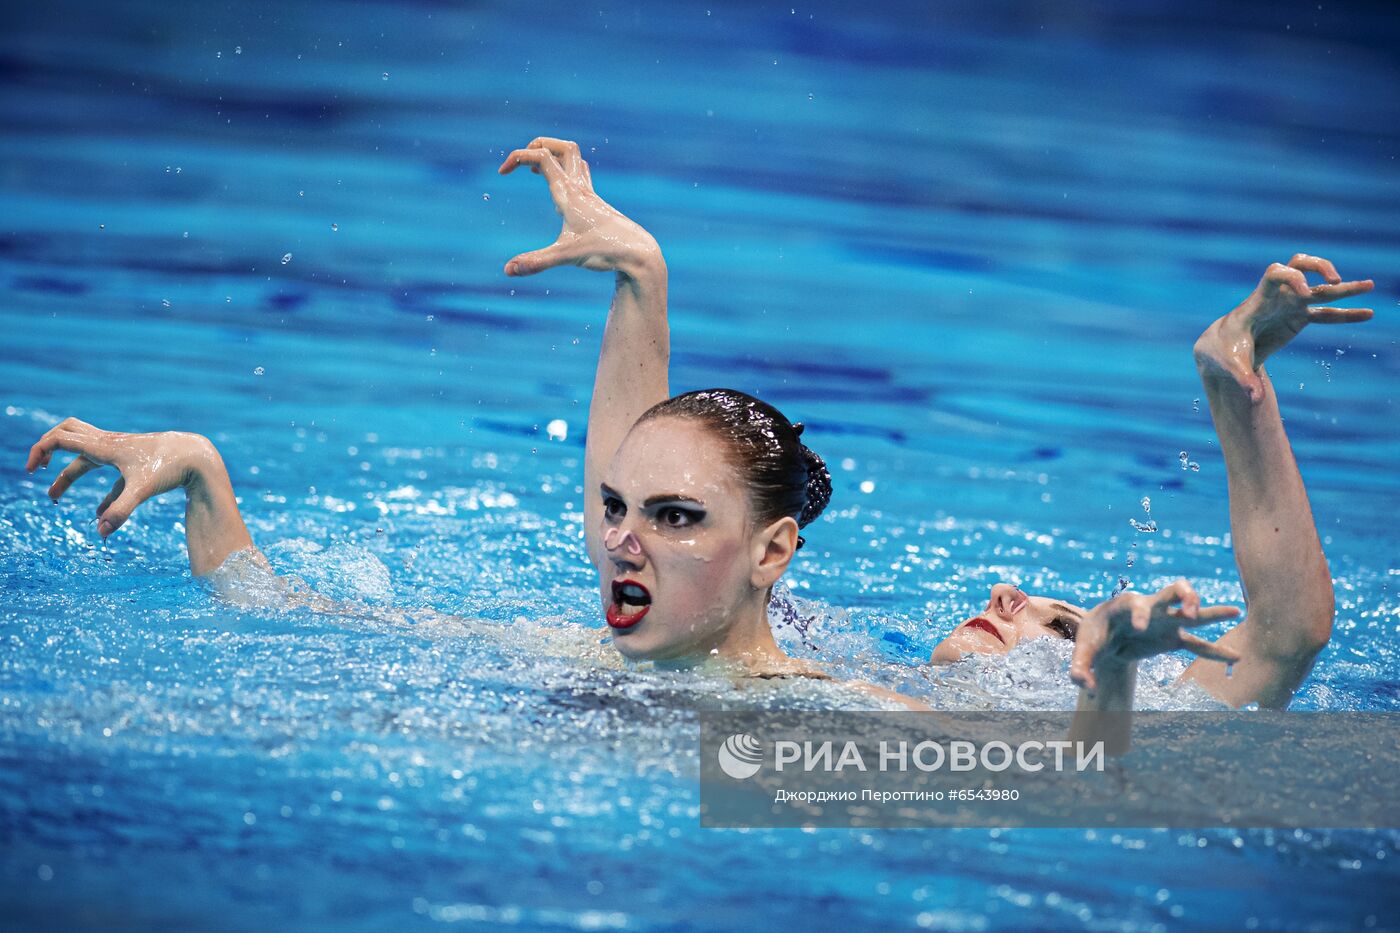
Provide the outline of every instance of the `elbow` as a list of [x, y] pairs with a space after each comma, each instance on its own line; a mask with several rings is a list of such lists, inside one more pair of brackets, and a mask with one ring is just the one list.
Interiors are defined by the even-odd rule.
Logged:
[[1310, 662], [1324, 650], [1330, 641], [1335, 617], [1335, 597], [1330, 578], [1324, 592], [1319, 593], [1316, 602], [1299, 608], [1300, 619], [1288, 646], [1288, 652], [1293, 658]]

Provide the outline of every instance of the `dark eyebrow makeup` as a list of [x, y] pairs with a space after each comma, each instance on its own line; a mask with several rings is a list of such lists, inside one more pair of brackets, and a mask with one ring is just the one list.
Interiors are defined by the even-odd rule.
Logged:
[[643, 508], [649, 508], [657, 504], [664, 503], [672, 503], [689, 505], [698, 508], [704, 508], [704, 503], [697, 499], [691, 497], [675, 494], [668, 494], [649, 497], [643, 504]]
[[1081, 613], [1071, 607], [1061, 603], [1051, 603], [1051, 608], [1066, 612], [1078, 618], [1082, 617]]

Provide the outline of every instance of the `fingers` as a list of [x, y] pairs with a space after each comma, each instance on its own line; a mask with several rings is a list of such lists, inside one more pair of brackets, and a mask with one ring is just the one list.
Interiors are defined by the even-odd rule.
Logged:
[[124, 490], [125, 486], [125, 479], [119, 476], [112, 488], [97, 507], [96, 512], [99, 517], [118, 499]]
[[1368, 308], [1309, 307], [1308, 312], [1308, 323], [1327, 324], [1341, 324], [1363, 322], [1371, 319], [1374, 315], [1374, 309]]
[[1181, 637], [1181, 646], [1192, 653], [1199, 657], [1231, 663], [1237, 663], [1240, 659], [1240, 654], [1194, 635], [1182, 632]]
[[101, 465], [83, 456], [78, 456], [65, 467], [54, 481], [48, 491], [48, 496], [56, 502], [77, 479], [94, 469], [98, 469]]
[[1278, 263], [1274, 263], [1266, 271], [1263, 281], [1284, 290], [1288, 290], [1305, 300], [1312, 299], [1312, 291], [1308, 285], [1304, 273], [1298, 269]]
[[505, 273], [509, 276], [529, 276], [554, 267], [572, 262], [574, 257], [568, 243], [562, 239], [548, 247], [520, 254], [505, 264]]
[[567, 190], [565, 186], [565, 172], [552, 153], [542, 148], [534, 149], [519, 149], [512, 152], [498, 170], [501, 175], [509, 174], [521, 165], [530, 165], [535, 173], [542, 173], [546, 179], [557, 210], [562, 214], [567, 203]]
[[1149, 626], [1153, 607], [1152, 603], [1140, 597], [1135, 597], [1131, 609], [1131, 624], [1135, 631], [1146, 632]]
[[549, 137], [538, 137], [530, 142], [527, 148], [536, 149], [542, 148], [548, 150], [559, 162], [566, 172], [573, 174], [578, 171], [583, 160], [576, 142]]
[[109, 436], [92, 426], [74, 419], [67, 419], [44, 434], [37, 443], [32, 446], [27, 459], [26, 469], [29, 473], [41, 466], [47, 466], [56, 450], [62, 450], [87, 455], [91, 459], [105, 463], [111, 454], [111, 442]]
[[1309, 303], [1316, 302], [1339, 300], [1351, 297], [1371, 291], [1374, 287], [1374, 280], [1362, 280], [1342, 283], [1316, 286], [1310, 289]]
[[1239, 608], [1227, 606], [1213, 606], [1200, 609], [1195, 617], [1183, 623], [1183, 626], [1193, 628], [1208, 625], [1215, 622], [1237, 618], [1241, 614]]
[[147, 487], [142, 486], [128, 486], [123, 483], [122, 488], [112, 503], [100, 513], [98, 529], [100, 536], [105, 538], [123, 525], [138, 506], [151, 496]]
[[1331, 283], [1337, 283], [1341, 281], [1341, 277], [1331, 262], [1320, 257], [1300, 253], [1294, 255], [1287, 265], [1298, 270], [1311, 271], [1321, 274]]
[[1080, 638], [1076, 643], [1072, 657], [1069, 672], [1072, 682], [1081, 689], [1093, 690], [1097, 689], [1097, 680], [1092, 667], [1102, 643], [1102, 638], [1085, 640], [1081, 629]]
[[1155, 604], [1168, 608], [1168, 614], [1191, 620], [1195, 620], [1200, 609], [1200, 598], [1190, 583], [1183, 578], [1176, 581], [1159, 591], [1154, 600]]

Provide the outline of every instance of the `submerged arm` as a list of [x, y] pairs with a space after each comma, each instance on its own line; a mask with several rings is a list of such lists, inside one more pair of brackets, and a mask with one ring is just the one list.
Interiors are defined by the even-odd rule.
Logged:
[[[1302, 480], [1285, 432], [1274, 388], [1263, 365], [1266, 358], [1289, 342], [1309, 323], [1344, 323], [1369, 319], [1371, 310], [1310, 307], [1319, 302], [1352, 296], [1370, 290], [1370, 281], [1343, 283], [1329, 261], [1299, 254], [1287, 265], [1271, 265], [1257, 289], [1238, 307], [1212, 324], [1196, 342], [1194, 353], [1226, 464], [1232, 540], [1247, 607], [1247, 618], [1217, 641], [1242, 657], [1230, 676], [1218, 666], [1193, 663], [1183, 675], [1234, 707], [1256, 702], [1267, 707], [1285, 708], [1330, 637], [1334, 611], [1333, 585]], [[1330, 284], [1309, 288], [1303, 270], [1321, 273]]]
[[590, 408], [586, 437], [584, 492], [586, 538], [589, 556], [598, 565], [603, 558], [598, 537], [602, 516], [602, 501], [598, 491], [601, 475], [635, 421], [647, 409], [668, 397], [669, 334], [667, 318], [667, 269], [660, 248], [648, 232], [601, 199], [592, 189], [590, 170], [576, 143], [543, 137], [510, 154], [499, 170], [504, 175], [525, 164], [546, 178], [556, 209], [563, 217], [563, 229], [553, 245], [512, 258], [506, 265], [507, 275], [524, 276], [565, 264], [615, 273], [615, 291], [604, 331]]
[[241, 516], [227, 471], [214, 444], [202, 436], [180, 432], [137, 434], [104, 431], [71, 417], [44, 434], [31, 449], [26, 467], [30, 471], [48, 465], [55, 451], [62, 450], [79, 454], [60, 473], [49, 489], [49, 496], [56, 502], [79, 477], [103, 466], [115, 466], [121, 475], [97, 509], [99, 534], [105, 539], [127, 521], [136, 508], [150, 498], [180, 487], [186, 494], [185, 528], [190, 566], [195, 576], [204, 576], [219, 568], [232, 553], [251, 550], [257, 564], [266, 569], [267, 562], [254, 546]]

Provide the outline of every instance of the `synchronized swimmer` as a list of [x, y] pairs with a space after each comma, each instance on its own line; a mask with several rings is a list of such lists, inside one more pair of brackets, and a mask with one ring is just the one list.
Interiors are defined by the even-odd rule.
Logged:
[[[505, 274], [524, 277], [566, 264], [615, 274], [616, 285], [605, 327], [589, 413], [584, 469], [586, 548], [598, 575], [601, 606], [616, 650], [627, 659], [684, 668], [718, 656], [741, 677], [830, 677], [816, 665], [789, 656], [777, 645], [767, 616], [772, 591], [804, 542], [800, 531], [820, 515], [832, 495], [831, 479], [821, 458], [802, 442], [802, 428], [761, 400], [729, 388], [670, 395], [666, 263], [654, 237], [595, 194], [588, 165], [573, 142], [541, 137], [506, 157], [501, 174], [526, 166], [545, 179], [564, 228], [552, 245], [511, 258]], [[1144, 658], [1182, 648], [1197, 657], [1183, 675], [1231, 706], [1286, 707], [1330, 637], [1334, 608], [1331, 578], [1264, 362], [1310, 323], [1348, 323], [1370, 319], [1373, 311], [1323, 306], [1371, 290], [1371, 281], [1343, 282], [1330, 261], [1302, 254], [1268, 268], [1258, 286], [1240, 305], [1211, 324], [1195, 344], [1195, 356], [1227, 465], [1231, 531], [1249, 614], [1213, 643], [1186, 630], [1240, 615], [1233, 607], [1205, 606], [1185, 579], [1152, 594], [1122, 593], [1090, 609], [997, 583], [982, 614], [959, 625], [935, 647], [930, 663], [953, 663], [968, 653], [1001, 654], [1030, 638], [1059, 637], [1076, 642], [1068, 674], [1080, 688], [1079, 710], [1130, 711], [1138, 664]], [[46, 433], [30, 450], [27, 469], [45, 467], [58, 449], [78, 454], [55, 479], [48, 494], [57, 501], [80, 476], [101, 466], [115, 466], [121, 476], [97, 509], [102, 538], [114, 533], [149, 498], [180, 487], [186, 494], [185, 526], [191, 571], [198, 577], [235, 563], [265, 575], [272, 569], [245, 529], [223, 459], [209, 439], [182, 431], [124, 435], [68, 418]], [[868, 684], [852, 685], [885, 702], [926, 710], [923, 701]], [[1308, 272], [1326, 280], [1310, 287]]]

